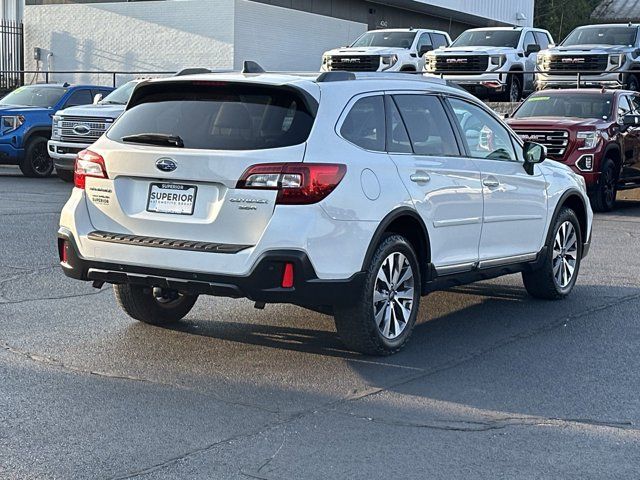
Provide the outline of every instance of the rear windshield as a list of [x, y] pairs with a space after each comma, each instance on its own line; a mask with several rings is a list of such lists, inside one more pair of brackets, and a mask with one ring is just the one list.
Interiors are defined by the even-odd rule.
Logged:
[[608, 120], [612, 117], [613, 94], [545, 94], [541, 94], [530, 96], [513, 115], [514, 118], [551, 117], [569, 117], [591, 119], [601, 119]]
[[159, 136], [179, 137], [184, 148], [198, 149], [247, 150], [278, 148], [300, 144], [307, 141], [314, 119], [301, 94], [292, 89], [220, 82], [184, 82], [184, 84], [159, 84], [145, 87], [142, 93], [143, 97], [134, 99], [135, 106], [127, 110], [108, 131], [107, 137], [120, 142], [132, 136], [149, 134]]

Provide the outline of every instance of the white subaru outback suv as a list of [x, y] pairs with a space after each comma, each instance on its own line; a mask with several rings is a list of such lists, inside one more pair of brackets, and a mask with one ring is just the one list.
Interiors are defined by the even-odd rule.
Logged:
[[181, 320], [202, 294], [252, 299], [259, 308], [266, 303], [289, 303], [334, 315], [338, 333], [348, 347], [367, 354], [389, 355], [404, 346], [414, 326], [421, 297], [434, 290], [521, 271], [527, 291], [536, 298], [559, 299], [571, 292], [590, 242], [592, 214], [582, 178], [560, 163], [545, 160], [544, 146], [523, 142], [475, 97], [440, 80], [405, 74], [357, 74], [350, 72], [329, 72], [312, 76], [283, 74], [209, 74], [149, 81], [137, 86], [124, 114], [92, 147], [78, 155], [75, 172], [75, 188], [61, 215], [58, 244], [61, 266], [68, 277], [92, 281], [95, 287], [113, 283], [118, 302], [132, 318], [154, 325]]

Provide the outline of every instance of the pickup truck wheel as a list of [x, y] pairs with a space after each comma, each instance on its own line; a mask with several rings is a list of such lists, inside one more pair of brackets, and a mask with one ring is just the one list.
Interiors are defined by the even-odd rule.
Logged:
[[605, 159], [601, 171], [597, 184], [594, 191], [590, 196], [590, 201], [595, 212], [608, 212], [614, 209], [617, 193], [617, 187], [618, 177], [615, 164], [612, 159]]
[[394, 234], [385, 237], [378, 246], [367, 271], [363, 289], [355, 299], [352, 306], [335, 310], [334, 317], [337, 331], [344, 344], [350, 349], [369, 355], [389, 355], [397, 352], [404, 346], [410, 336], [416, 320], [420, 303], [421, 285], [420, 273], [415, 252], [410, 243], [402, 236]]
[[147, 287], [124, 284], [115, 284], [114, 289], [115, 297], [121, 308], [132, 318], [153, 325], [166, 325], [177, 322], [189, 313], [199, 296], [182, 294], [174, 290], [164, 289], [157, 287]]
[[633, 74], [632, 74], [628, 77], [627, 84], [627, 90], [639, 92], [637, 91], [640, 91], [640, 80], [639, 80], [637, 75]]
[[582, 236], [578, 219], [574, 211], [565, 207], [560, 212], [554, 221], [546, 244], [547, 250], [542, 261], [541, 267], [532, 271], [526, 271], [522, 273], [523, 282], [528, 293], [535, 298], [554, 300], [566, 297], [574, 287], [579, 271], [582, 254]]
[[503, 96], [503, 100], [508, 102], [515, 103], [519, 102], [522, 97], [522, 84], [521, 80], [519, 76], [514, 74], [509, 74], [507, 80], [506, 90]]
[[74, 181], [74, 171], [72, 170], [60, 170], [56, 169], [56, 173], [58, 177], [58, 178], [67, 183], [73, 183]]
[[26, 147], [24, 156], [20, 162], [19, 167], [25, 177], [30, 177], [43, 178], [51, 175], [53, 171], [54, 167], [53, 161], [49, 155], [47, 149], [47, 139], [43, 137], [35, 137], [29, 141]]

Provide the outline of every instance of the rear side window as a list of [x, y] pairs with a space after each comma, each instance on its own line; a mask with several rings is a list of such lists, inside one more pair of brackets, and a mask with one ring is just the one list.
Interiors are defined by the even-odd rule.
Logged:
[[438, 98], [428, 95], [394, 95], [394, 99], [406, 126], [415, 155], [442, 156], [456, 156], [460, 155], [452, 128], [444, 109]]
[[383, 97], [379, 95], [359, 99], [352, 107], [342, 125], [340, 132], [343, 138], [356, 145], [367, 150], [378, 151], [385, 151], [385, 114]]
[[220, 82], [207, 82], [176, 84], [157, 84], [146, 89], [136, 98], [135, 105], [124, 113], [108, 132], [107, 137], [119, 141], [129, 136], [148, 134], [179, 136], [186, 148], [195, 149], [248, 150], [278, 148], [300, 144], [307, 141], [314, 119], [301, 94], [289, 89]]

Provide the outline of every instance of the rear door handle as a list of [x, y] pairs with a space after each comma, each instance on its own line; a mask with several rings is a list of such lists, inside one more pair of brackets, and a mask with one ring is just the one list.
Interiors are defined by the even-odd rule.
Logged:
[[410, 176], [410, 180], [417, 183], [425, 183], [429, 182], [431, 178], [430, 178], [429, 174], [422, 172], [418, 173], [415, 173]]
[[490, 178], [485, 178], [482, 182], [484, 186], [491, 188], [496, 188], [500, 186], [500, 182], [496, 179], [492, 177], [488, 177]]

